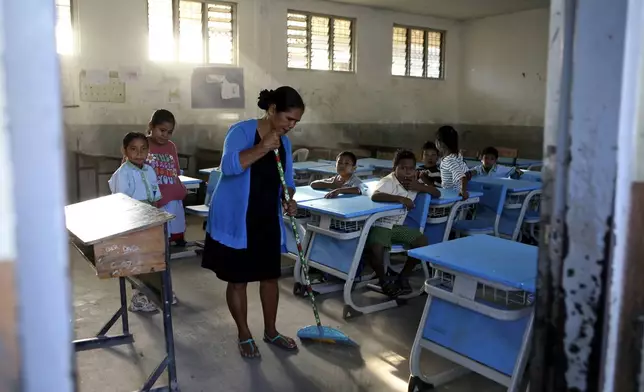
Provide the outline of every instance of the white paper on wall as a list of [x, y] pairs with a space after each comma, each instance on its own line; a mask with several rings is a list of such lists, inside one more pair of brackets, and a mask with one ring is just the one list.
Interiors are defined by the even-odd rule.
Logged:
[[225, 77], [224, 79], [221, 88], [221, 98], [224, 99], [230, 99], [239, 98], [240, 96], [240, 88], [239, 84], [227, 82], [229, 81]]

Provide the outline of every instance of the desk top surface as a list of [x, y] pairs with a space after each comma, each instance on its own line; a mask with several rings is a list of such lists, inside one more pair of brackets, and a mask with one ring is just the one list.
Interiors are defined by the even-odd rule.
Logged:
[[[544, 162], [541, 160], [535, 159], [521, 158], [517, 158], [516, 162], [516, 166], [522, 167], [526, 167], [534, 165], [540, 165]], [[513, 166], [514, 164], [514, 158], [502, 157], [497, 158], [497, 163], [502, 165]], [[464, 159], [469, 166], [469, 162], [477, 162], [477, 164], [480, 164], [480, 159], [473, 157], [464, 157]]]
[[198, 184], [202, 182], [202, 180], [200, 179], [190, 177], [181, 175], [179, 177], [181, 182], [184, 184]]
[[296, 191], [294, 195], [294, 200], [298, 203], [311, 200], [322, 199], [329, 192], [322, 190], [315, 190], [308, 186], [300, 186], [296, 187]]
[[538, 248], [534, 246], [486, 235], [474, 235], [415, 249], [409, 250], [408, 254], [423, 261], [429, 262], [467, 275], [529, 292], [535, 292], [537, 269]]
[[219, 170], [219, 168], [217, 167], [211, 167], [213, 168], [208, 168], [200, 169], [199, 172], [200, 174], [204, 174], [208, 175], [214, 170]]
[[[380, 159], [372, 158], [363, 158], [358, 160], [358, 165], [369, 167], [370, 166], [377, 169], [393, 169], [393, 160]], [[417, 167], [422, 166], [422, 162], [417, 162]]]
[[527, 192], [540, 189], [542, 188], [542, 183], [534, 181], [520, 180], [511, 179], [507, 178], [498, 178], [482, 176], [472, 177], [472, 182], [486, 183], [499, 184], [506, 185], [508, 192]]
[[367, 196], [358, 195], [360, 196], [341, 197], [332, 199], [318, 199], [306, 201], [298, 204], [298, 207], [323, 214], [336, 216], [342, 218], [347, 219], [371, 215], [376, 213], [395, 210], [404, 208], [401, 204], [395, 203], [382, 203], [374, 202]]
[[327, 162], [305, 161], [303, 162], [294, 162], [293, 165], [293, 170], [301, 170], [299, 171], [308, 170], [317, 167], [327, 166], [330, 164]]
[[126, 234], [161, 225], [175, 217], [170, 214], [145, 203], [137, 201], [123, 194], [115, 194], [66, 206], [65, 210], [66, 226], [67, 230], [85, 244], [90, 245]]
[[540, 171], [523, 171], [523, 173], [521, 177], [521, 179], [529, 181], [536, 181], [541, 182], [542, 180], [542, 172]]
[[[336, 165], [326, 165], [324, 166], [311, 167], [308, 171], [319, 173], [333, 175], [337, 174]], [[365, 166], [357, 166], [355, 172], [357, 174], [371, 172], [373, 171], [373, 167]]]
[[[463, 200], [458, 191], [451, 190], [440, 188], [437, 189], [441, 192], [441, 198], [432, 198], [429, 205], [442, 205], [454, 203]], [[469, 198], [479, 198], [484, 195], [482, 192], [478, 192], [474, 191], [475, 192], [469, 192]]]

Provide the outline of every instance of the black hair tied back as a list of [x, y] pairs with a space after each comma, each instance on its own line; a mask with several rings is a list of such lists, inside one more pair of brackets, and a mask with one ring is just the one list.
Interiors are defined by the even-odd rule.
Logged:
[[258, 98], [258, 107], [263, 110], [267, 111], [271, 105], [275, 105], [275, 112], [285, 112], [294, 109], [300, 109], [304, 112], [305, 107], [304, 103], [299, 93], [293, 88], [289, 86], [282, 86], [274, 90], [270, 90], [266, 89], [261, 91]]
[[258, 107], [263, 110], [268, 110], [268, 109], [273, 102], [274, 90], [263, 89], [259, 94], [258, 101]]

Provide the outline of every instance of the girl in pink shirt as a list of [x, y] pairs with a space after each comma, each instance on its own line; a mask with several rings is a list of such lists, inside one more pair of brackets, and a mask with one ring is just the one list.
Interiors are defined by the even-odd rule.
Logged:
[[154, 112], [150, 121], [148, 129], [149, 153], [146, 163], [153, 168], [157, 176], [159, 187], [162, 197], [157, 203], [158, 207], [176, 216], [168, 225], [170, 242], [174, 242], [177, 246], [185, 246], [186, 242], [184, 238], [186, 227], [183, 200], [188, 192], [181, 182], [179, 177], [181, 170], [176, 145], [170, 140], [172, 136], [176, 123], [174, 115], [170, 111], [163, 109], [159, 109]]

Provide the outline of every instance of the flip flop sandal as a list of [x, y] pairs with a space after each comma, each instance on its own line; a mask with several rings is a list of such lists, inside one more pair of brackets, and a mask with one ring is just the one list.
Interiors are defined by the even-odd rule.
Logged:
[[395, 279], [385, 279], [381, 284], [381, 288], [383, 293], [389, 297], [394, 298], [398, 297], [401, 293], [401, 289], [398, 283]]
[[[261, 356], [261, 355], [255, 344], [254, 339], [251, 338], [244, 341], [239, 341], [238, 343], [238, 347], [240, 351], [241, 356], [244, 358], [256, 358]], [[242, 346], [245, 344], [249, 344], [251, 348], [251, 350], [250, 354], [246, 354], [243, 349]]]
[[[291, 341], [280, 334], [278, 333], [274, 338], [270, 338], [264, 332], [264, 337], [263, 339], [266, 343], [274, 345], [288, 351], [294, 351], [298, 349], [298, 347], [296, 343], [295, 342], [291, 343]], [[286, 344], [286, 345], [279, 343], [279, 339], [282, 339]]]

